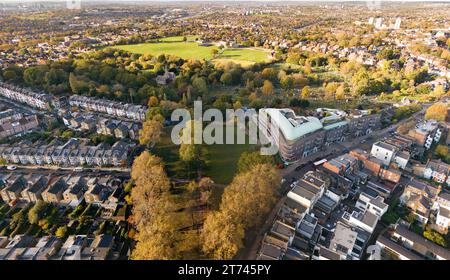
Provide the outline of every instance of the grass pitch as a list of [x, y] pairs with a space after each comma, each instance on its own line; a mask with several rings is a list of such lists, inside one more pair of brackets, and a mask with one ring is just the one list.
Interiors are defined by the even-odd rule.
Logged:
[[142, 54], [151, 54], [155, 56], [158, 56], [162, 54], [174, 55], [185, 59], [208, 60], [218, 63], [225, 63], [230, 61], [243, 66], [248, 66], [258, 62], [270, 62], [270, 53], [264, 50], [249, 48], [227, 48], [222, 51], [219, 51], [219, 55], [213, 59], [212, 52], [213, 49], [218, 49], [218, 46], [201, 46], [197, 43], [192, 41], [196, 36], [187, 36], [187, 42], [182, 41], [183, 36], [178, 36], [176, 37], [170, 37], [161, 39], [157, 42], [131, 45], [120, 45], [113, 47], [133, 53]]

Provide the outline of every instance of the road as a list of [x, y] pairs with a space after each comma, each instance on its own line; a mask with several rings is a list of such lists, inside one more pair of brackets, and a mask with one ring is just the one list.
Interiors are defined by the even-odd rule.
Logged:
[[298, 179], [298, 175], [303, 174], [314, 169], [313, 163], [308, 163], [298, 169], [294, 174], [292, 173], [284, 178], [290, 178], [289, 180], [285, 180], [281, 187], [281, 199], [277, 203], [272, 209], [272, 210], [268, 215], [264, 224], [257, 229], [256, 233], [250, 234], [246, 240], [247, 246], [238, 254], [237, 259], [244, 260], [255, 260], [260, 246], [266, 232], [269, 230], [273, 223], [279, 210], [283, 204], [286, 198], [286, 194], [290, 189], [291, 182], [293, 178]]
[[78, 174], [88, 176], [86, 175], [95, 176], [113, 175], [121, 178], [130, 178], [130, 171], [127, 169], [105, 168], [86, 168], [81, 171], [77, 171], [72, 168], [63, 168], [55, 166], [47, 166], [43, 167], [39, 166], [18, 166], [14, 171], [10, 171], [6, 169], [1, 169], [0, 172], [12, 172], [26, 174], [35, 174], [46, 175], [51, 174], [59, 176], [72, 174], [75, 172]]
[[14, 111], [23, 113], [28, 114], [39, 114], [40, 112], [24, 104], [18, 103], [17, 101], [17, 103], [11, 100], [4, 97], [0, 96], [0, 102], [12, 108]]

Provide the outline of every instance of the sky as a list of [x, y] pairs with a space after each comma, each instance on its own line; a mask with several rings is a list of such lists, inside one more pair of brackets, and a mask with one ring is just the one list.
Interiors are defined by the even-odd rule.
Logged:
[[[178, 2], [176, 1], [185, 2], [197, 1], [212, 2], [222, 2], [231, 1], [236, 2], [243, 1], [241, 2], [249, 1], [253, 1], [276, 2], [353, 2], [378, 2], [378, 0], [276, 0], [278, 1], [272, 0], [104, 0], [103, 2], [108, 2], [114, 1], [119, 2], [119, 1], [128, 2]], [[19, 3], [34, 2], [65, 2], [68, 0], [0, 0], [0, 3], [14, 2]], [[450, 2], [450, 0], [383, 0], [379, 2]], [[101, 0], [80, 0], [83, 2], [102, 2]]]
[[[111, 1], [120, 2], [172, 2], [170, 3], [179, 2], [228, 2], [226, 1], [235, 2], [296, 2], [365, 2], [369, 3], [386, 2], [395, 2], [399, 3], [414, 2], [446, 2], [450, 3], [450, 0], [76, 0], [74, 1], [89, 2], [113, 2]], [[5, 3], [22, 3], [45, 2], [62, 2], [73, 1], [71, 0], [0, 0], [0, 4]]]

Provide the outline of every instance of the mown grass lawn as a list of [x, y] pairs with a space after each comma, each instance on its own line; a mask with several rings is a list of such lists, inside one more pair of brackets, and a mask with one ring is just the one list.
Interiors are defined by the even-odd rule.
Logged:
[[211, 50], [217, 47], [213, 46], [200, 46], [194, 42], [166, 42], [162, 43], [149, 43], [130, 45], [119, 45], [114, 47], [133, 53], [144, 54], [151, 54], [157, 56], [164, 54], [172, 55], [187, 59], [211, 59]]
[[237, 171], [237, 164], [241, 154], [246, 151], [250, 151], [255, 149], [255, 145], [245, 144], [233, 144], [231, 145], [211, 145], [207, 146], [207, 166], [205, 172], [205, 176], [211, 177], [216, 183], [221, 184], [228, 184], [231, 182]]
[[210, 51], [219, 47], [215, 46], [199, 46], [198, 43], [192, 41], [195, 36], [189, 36], [187, 42], [182, 42], [182, 36], [178, 36], [176, 37], [171, 37], [159, 39], [159, 42], [130, 45], [120, 45], [114, 46], [114, 48], [121, 49], [132, 53], [143, 54], [151, 54], [155, 56], [158, 56], [162, 54], [174, 55], [186, 59], [193, 59], [202, 60], [200, 59], [212, 60], [217, 63], [232, 62], [246, 66], [250, 65], [257, 62], [269, 62], [269, 53], [266, 51], [257, 49], [241, 48], [227, 48], [214, 59]]

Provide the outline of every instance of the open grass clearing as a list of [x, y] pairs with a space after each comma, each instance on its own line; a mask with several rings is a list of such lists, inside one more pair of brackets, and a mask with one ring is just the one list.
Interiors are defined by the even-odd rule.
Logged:
[[189, 37], [187, 42], [182, 42], [183, 36], [171, 37], [160, 39], [156, 42], [130, 45], [118, 45], [113, 47], [133, 53], [142, 54], [150, 54], [156, 56], [163, 54], [172, 55], [186, 59], [190, 59], [203, 60], [201, 59], [211, 60], [216, 63], [222, 63], [233, 62], [241, 65], [244, 67], [249, 66], [255, 63], [270, 61], [270, 53], [264, 50], [252, 48], [227, 48], [222, 51], [214, 58], [212, 52], [213, 49], [218, 49], [218, 46], [201, 46], [193, 40], [195, 36]]

